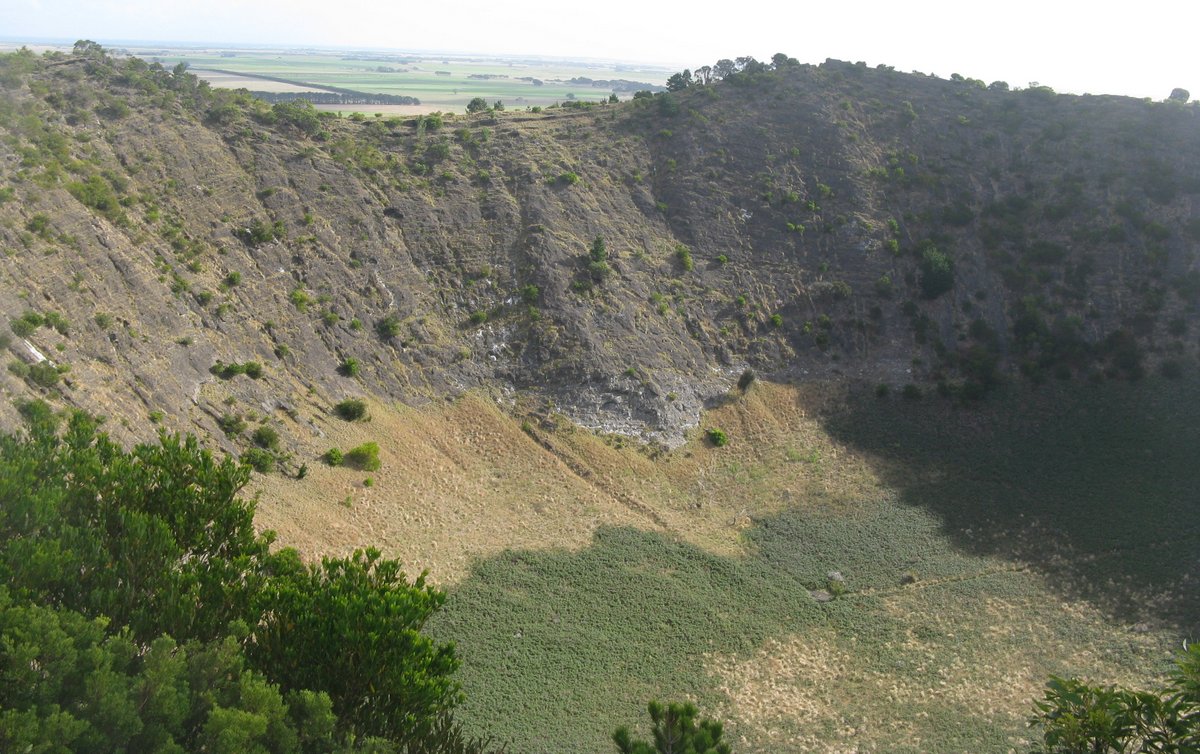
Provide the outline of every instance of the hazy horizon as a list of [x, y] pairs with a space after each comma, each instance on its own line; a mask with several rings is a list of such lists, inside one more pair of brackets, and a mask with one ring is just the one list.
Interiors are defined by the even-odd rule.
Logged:
[[686, 8], [613, 0], [601, 12], [540, 0], [521, 0], [514, 4], [460, 0], [452, 15], [427, 7], [399, 7], [360, 0], [345, 0], [335, 6], [310, 0], [211, 1], [203, 6], [169, 0], [13, 0], [0, 10], [0, 26], [7, 39], [72, 41], [87, 38], [111, 46], [143, 44], [227, 47], [249, 46], [615, 61], [661, 65], [681, 70], [749, 54], [763, 61], [779, 51], [811, 64], [832, 58], [948, 77], [954, 73], [1024, 88], [1034, 81], [1070, 93], [1117, 94], [1164, 99], [1176, 86], [1200, 95], [1200, 68], [1192, 53], [1191, 31], [1200, 20], [1200, 9], [1154, 0], [1141, 3], [1136, 12], [1076, 2], [1049, 3], [1017, 0], [995, 7], [930, 0], [902, 5], [874, 0], [864, 0], [851, 8], [762, 7], [755, 9], [693, 5]]

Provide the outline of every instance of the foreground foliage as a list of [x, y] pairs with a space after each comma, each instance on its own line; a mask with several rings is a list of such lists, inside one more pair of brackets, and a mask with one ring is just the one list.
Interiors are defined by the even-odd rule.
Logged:
[[1181, 657], [1168, 687], [1158, 692], [1137, 691], [1115, 686], [1091, 686], [1077, 679], [1052, 678], [1048, 684], [1043, 699], [1037, 702], [1031, 724], [1042, 728], [1045, 751], [1066, 754], [1107, 754], [1111, 752], [1200, 752], [1200, 644], [1192, 644]]
[[724, 727], [720, 722], [708, 719], [697, 720], [698, 710], [692, 703], [672, 703], [665, 705], [657, 701], [651, 701], [647, 707], [653, 724], [652, 736], [654, 745], [646, 741], [633, 739], [629, 729], [625, 727], [618, 728], [612, 736], [620, 754], [731, 754], [731, 746], [721, 741]]
[[0, 436], [0, 586], [0, 750], [108, 751], [307, 752], [358, 750], [413, 752], [478, 752], [483, 744], [463, 736], [449, 714], [461, 696], [453, 674], [459, 663], [452, 644], [439, 644], [420, 633], [425, 622], [445, 598], [420, 578], [410, 585], [397, 563], [372, 550], [308, 566], [292, 550], [270, 551], [273, 535], [254, 532], [254, 503], [237, 497], [250, 472], [229, 460], [217, 461], [191, 437], [168, 436], [128, 452], [108, 439], [94, 419], [74, 413], [63, 428], [44, 403], [30, 403], [21, 408], [30, 425], [27, 434]]

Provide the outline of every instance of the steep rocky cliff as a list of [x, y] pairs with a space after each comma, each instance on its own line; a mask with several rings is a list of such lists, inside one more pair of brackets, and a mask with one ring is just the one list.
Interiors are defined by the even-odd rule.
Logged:
[[[674, 443], [747, 368], [788, 379], [846, 376], [913, 392], [933, 388], [970, 400], [1007, 379], [1135, 379], [1149, 369], [1175, 374], [1195, 369], [1200, 236], [1200, 110], [1195, 105], [990, 87], [962, 77], [949, 81], [835, 62], [732, 75], [724, 81], [612, 105], [522, 113], [414, 118], [328, 118], [297, 104], [269, 106], [241, 94], [211, 90], [188, 74], [90, 52], [72, 57], [10, 55], [0, 61], [0, 298], [7, 369], [0, 386], [8, 398], [34, 395], [108, 416], [117, 435], [151, 437], [155, 424], [204, 433], [231, 450], [239, 445], [218, 427], [245, 406], [281, 417], [284, 443], [322, 431], [313, 418], [344, 398], [363, 395], [418, 404], [478, 387], [527, 412], [555, 409], [584, 425]], [[0, 424], [16, 423], [12, 400], [4, 400]]]

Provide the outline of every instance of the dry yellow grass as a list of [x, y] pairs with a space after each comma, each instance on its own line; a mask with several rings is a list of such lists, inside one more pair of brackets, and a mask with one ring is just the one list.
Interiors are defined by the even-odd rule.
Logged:
[[[904, 627], [901, 640], [878, 647], [859, 646], [858, 637], [825, 629], [769, 640], [749, 656], [706, 654], [705, 665], [715, 685], [729, 700], [719, 713], [730, 722], [732, 733], [748, 751], [779, 750], [802, 752], [922, 751], [922, 742], [946, 738], [931, 725], [945, 709], [960, 709], [963, 719], [984, 719], [999, 729], [1020, 730], [1051, 671], [1135, 686], [1145, 685], [1145, 673], [1132, 673], [1128, 662], [1093, 649], [1087, 637], [1108, 634], [1114, 629], [1101, 613], [1083, 604], [1054, 601], [1046, 592], [1017, 597], [995, 597], [983, 590], [971, 597], [957, 593], [950, 608], [945, 602], [930, 602], [920, 588], [885, 597], [860, 599], [859, 609], [878, 609]], [[1162, 652], [1163, 636], [1147, 633], [1128, 635], [1128, 651], [1151, 656]], [[1007, 743], [1016, 751], [1028, 750], [1031, 738], [1012, 735]], [[895, 663], [878, 661], [881, 656], [902, 658], [902, 673]]]
[[[310, 466], [305, 480], [258, 476], [250, 489], [260, 495], [257, 524], [278, 531], [282, 545], [295, 547], [308, 557], [345, 554], [358, 547], [375, 546], [403, 562], [411, 574], [427, 569], [435, 582], [448, 584], [466, 575], [472, 560], [508, 549], [580, 548], [588, 545], [598, 526], [622, 525], [669, 532], [716, 553], [741, 553], [740, 533], [752, 519], [794, 505], [844, 505], [879, 488], [866, 462], [832, 440], [806, 408], [800, 388], [759, 383], [747, 394], [707, 414], [705, 426], [723, 426], [733, 440], [724, 448], [711, 448], [698, 433], [686, 447], [656, 459], [630, 445], [622, 446], [560, 421], [554, 429], [535, 428], [532, 436], [521, 429], [521, 421], [481, 394], [419, 408], [371, 402], [369, 422], [348, 423], [321, 413], [313, 419], [327, 437], [312, 440], [295, 453]], [[382, 469], [372, 473], [329, 467], [315, 459], [331, 446], [347, 449], [367, 441], [380, 444]], [[375, 481], [370, 488], [362, 484], [368, 475]]]

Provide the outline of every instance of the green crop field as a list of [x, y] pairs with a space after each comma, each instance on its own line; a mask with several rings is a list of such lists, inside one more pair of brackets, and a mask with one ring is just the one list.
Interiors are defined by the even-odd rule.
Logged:
[[[465, 721], [529, 752], [609, 752], [611, 731], [620, 724], [642, 725], [646, 700], [688, 698], [728, 724], [738, 751], [1000, 752], [1029, 747], [1037, 734], [1026, 727], [1031, 702], [1050, 673], [1145, 685], [1166, 669], [1181, 637], [1196, 636], [1200, 613], [1195, 580], [1200, 574], [1200, 386], [1158, 382], [1144, 385], [1106, 385], [1006, 396], [973, 408], [955, 408], [935, 399], [882, 401], [864, 393], [823, 416], [829, 434], [866, 454], [891, 491], [848, 507], [796, 504], [783, 512], [756, 520], [743, 533], [743, 556], [721, 557], [669, 536], [626, 528], [603, 528], [585, 551], [509, 552], [484, 560], [455, 590], [432, 630], [456, 641], [464, 658]], [[770, 477], [757, 480], [754, 494], [771, 495]], [[814, 591], [846, 591], [829, 602], [818, 602]], [[845, 579], [831, 588], [833, 570]]]
[[[172, 66], [185, 61], [200, 78], [210, 78], [216, 85], [275, 91], [265, 80], [254, 80], [252, 76], [269, 76], [293, 81], [377, 93], [419, 97], [422, 109], [461, 112], [473, 97], [484, 97], [490, 103], [501, 99], [510, 108], [547, 105], [572, 98], [591, 101], [608, 98], [613, 89], [569, 82], [578, 77], [596, 80], [629, 80], [659, 87], [673, 71], [661, 67], [620, 65], [581, 61], [482, 58], [477, 56], [424, 56], [399, 54], [265, 50], [129, 48], [129, 52]], [[212, 68], [247, 75], [245, 79], [231, 82], [229, 76], [210, 72]], [[362, 106], [365, 111], [389, 111], [387, 106]], [[632, 96], [632, 92], [624, 91], [617, 95], [624, 100]], [[538, 79], [544, 83], [536, 85], [521, 78]], [[496, 78], [470, 78], [474, 75]]]

